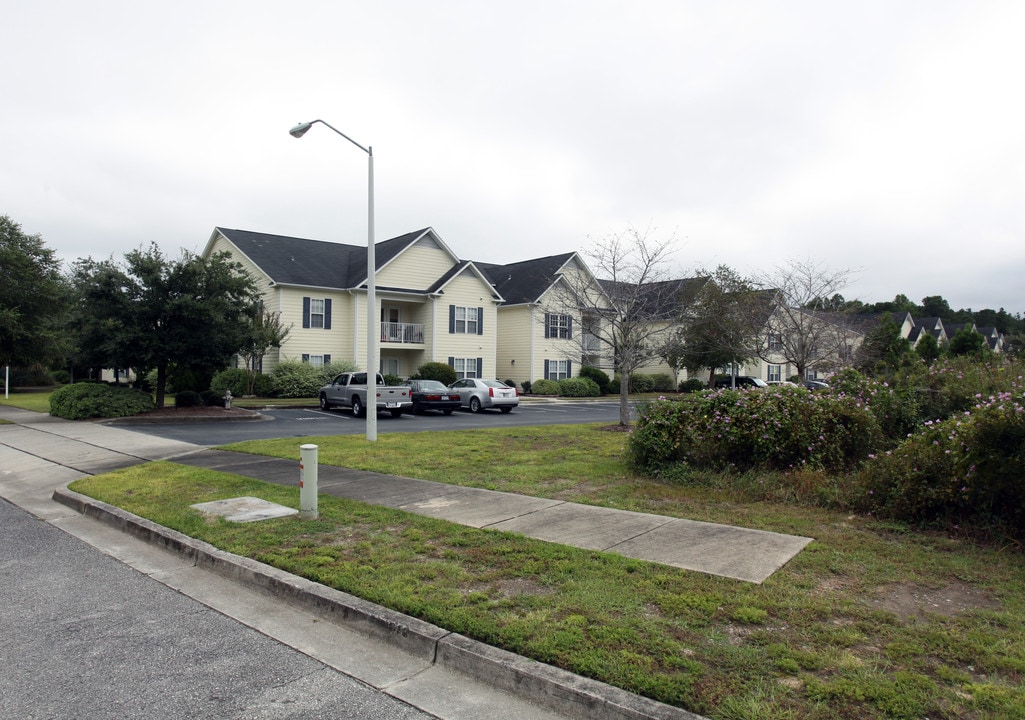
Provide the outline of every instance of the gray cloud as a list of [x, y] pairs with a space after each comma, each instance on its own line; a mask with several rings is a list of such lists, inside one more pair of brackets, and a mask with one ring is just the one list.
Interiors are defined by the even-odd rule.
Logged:
[[310, 2], [301, 7], [269, 2], [183, 2], [164, 8], [139, 3], [46, 1], [9, 8], [10, 29], [0, 50], [4, 161], [0, 166], [0, 208], [67, 258], [112, 255], [154, 240], [168, 252], [201, 248], [215, 225], [358, 243], [366, 234], [366, 157], [321, 127], [296, 142], [286, 131], [297, 122], [321, 117], [375, 151], [379, 239], [431, 224], [460, 255], [491, 261], [512, 260], [582, 248], [590, 239], [635, 226], [680, 237], [679, 271], [725, 263], [750, 274], [791, 257], [812, 257], [826, 265], [861, 269], [845, 296], [873, 300], [943, 294], [954, 307], [1025, 309], [1020, 280], [1024, 273], [1025, 102], [1016, 91], [1018, 68], [1025, 66], [1025, 7], [1006, 2], [867, 2], [848, 6], [816, 2], [524, 2], [512, 8], [473, 2]]

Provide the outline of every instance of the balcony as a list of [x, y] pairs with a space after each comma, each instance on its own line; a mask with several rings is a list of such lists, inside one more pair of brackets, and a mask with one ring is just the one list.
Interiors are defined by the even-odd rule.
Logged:
[[424, 345], [424, 324], [408, 323], [381, 322], [381, 343], [412, 344]]

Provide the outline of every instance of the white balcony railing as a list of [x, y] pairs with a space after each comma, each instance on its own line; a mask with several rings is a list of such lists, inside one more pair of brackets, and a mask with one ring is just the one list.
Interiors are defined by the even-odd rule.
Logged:
[[381, 343], [424, 344], [424, 324], [406, 323], [381, 322]]

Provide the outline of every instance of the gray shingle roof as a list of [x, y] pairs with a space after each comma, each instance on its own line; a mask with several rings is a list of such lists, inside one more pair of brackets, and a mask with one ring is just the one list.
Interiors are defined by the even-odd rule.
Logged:
[[536, 302], [558, 277], [560, 269], [576, 254], [571, 252], [507, 264], [497, 264], [474, 262], [475, 266], [485, 275], [505, 301], [506, 305]]
[[[350, 245], [219, 227], [215, 228], [258, 266], [277, 284], [332, 288], [354, 288], [366, 283], [367, 249], [365, 245]], [[379, 269], [430, 228], [412, 232], [375, 244], [375, 265]]]

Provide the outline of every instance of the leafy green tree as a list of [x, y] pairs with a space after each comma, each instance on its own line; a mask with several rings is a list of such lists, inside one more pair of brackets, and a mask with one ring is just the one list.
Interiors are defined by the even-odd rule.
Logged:
[[281, 320], [280, 313], [267, 311], [260, 302], [252, 310], [245, 318], [246, 330], [244, 344], [238, 353], [243, 360], [248, 378], [245, 395], [253, 395], [258, 366], [264, 355], [272, 349], [280, 347], [291, 331], [291, 325], [285, 326]]
[[766, 294], [756, 290], [752, 283], [727, 266], [719, 266], [709, 277], [709, 281], [703, 286], [689, 307], [683, 323], [683, 341], [680, 349], [678, 362], [692, 374], [705, 369], [709, 371], [709, 387], [713, 382], [715, 369], [733, 364], [740, 365], [755, 356], [761, 343], [765, 317], [770, 309]]
[[883, 315], [876, 327], [866, 334], [863, 342], [858, 351], [856, 362], [857, 367], [866, 372], [897, 368], [900, 364], [901, 360], [910, 350], [910, 346], [907, 340], [901, 336], [900, 329], [888, 313]]
[[922, 299], [922, 303], [918, 310], [919, 315], [925, 317], [935, 317], [949, 319], [953, 317], [954, 312], [950, 307], [948, 302], [941, 296], [927, 296]]
[[105, 367], [156, 368], [156, 405], [163, 408], [169, 366], [202, 368], [222, 367], [251, 340], [245, 317], [251, 317], [258, 300], [255, 284], [238, 263], [231, 262], [227, 254], [218, 254], [207, 261], [185, 250], [176, 260], [166, 259], [155, 244], [126, 254], [123, 262], [83, 260], [76, 265], [75, 280], [81, 303], [91, 317], [79, 339], [80, 352]]
[[66, 284], [61, 273], [60, 263], [53, 250], [45, 247], [40, 235], [26, 235], [20, 225], [5, 215], [0, 217], [0, 365], [45, 365], [62, 357], [64, 350], [63, 334], [58, 323], [67, 304]]
[[914, 350], [917, 354], [927, 365], [931, 365], [935, 360], [939, 358], [941, 351], [935, 336], [930, 333], [924, 333], [920, 339]]
[[966, 326], [957, 332], [949, 341], [947, 349], [950, 354], [956, 356], [974, 356], [979, 357], [983, 355], [988, 349], [985, 339], [981, 334], [971, 327]]

